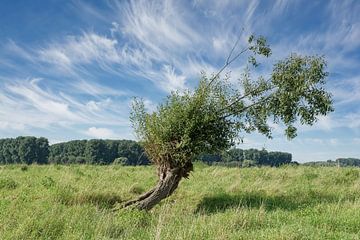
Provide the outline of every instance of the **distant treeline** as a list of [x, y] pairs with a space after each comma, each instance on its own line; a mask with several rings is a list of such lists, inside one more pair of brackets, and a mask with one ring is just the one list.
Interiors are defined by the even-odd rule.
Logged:
[[103, 140], [93, 139], [91, 140], [77, 140], [55, 144], [50, 146], [49, 157], [48, 159], [49, 163], [60, 163], [64, 164], [73, 163], [102, 164], [110, 164], [114, 162], [123, 165], [146, 165], [150, 163], [142, 147], [136, 141], [128, 140]]
[[339, 158], [334, 161], [331, 160], [323, 161], [307, 162], [302, 165], [311, 166], [341, 166], [339, 167], [353, 166], [360, 167], [360, 159], [356, 158]]
[[53, 163], [62, 164], [80, 163], [97, 164], [110, 164], [114, 162], [123, 165], [144, 165], [150, 163], [144, 152], [143, 148], [137, 142], [129, 140], [99, 140], [95, 139], [91, 140], [77, 140], [56, 144], [49, 146], [49, 143], [47, 139], [42, 137], [38, 138], [34, 137], [18, 137], [16, 138], [0, 139], [0, 164], [10, 164], [15, 163], [30, 164], [34, 163], [41, 164]]
[[[0, 164], [6, 164], [17, 163], [30, 164], [34, 163], [43, 164], [49, 163], [60, 164], [71, 164], [76, 163], [80, 164], [84, 163], [89, 164], [110, 164], [114, 163], [124, 165], [144, 165], [149, 164], [149, 160], [140, 144], [135, 141], [129, 140], [100, 140], [96, 139], [88, 140], [76, 140], [50, 145], [47, 139], [42, 137], [38, 138], [34, 137], [18, 137], [16, 138], [0, 139]], [[250, 149], [245, 150], [234, 148], [220, 154], [204, 154], [198, 157], [198, 159], [211, 165], [238, 166], [245, 167], [265, 165], [268, 166], [278, 166], [290, 163], [292, 159], [291, 153], [279, 152], [269, 152], [265, 150]]]
[[[87, 140], [76, 140], [50, 145], [48, 139], [41, 137], [39, 138], [27, 136], [25, 137], [21, 136], [16, 138], [12, 138], [0, 139], [0, 164], [10, 164], [14, 163], [31, 164], [33, 163], [42, 164], [52, 163], [57, 164], [71, 164], [76, 163], [80, 164], [84, 163], [89, 164], [112, 164], [112, 163], [124, 165], [145, 165], [149, 164], [149, 160], [145, 154], [144, 150], [138, 142], [130, 140], [101, 140], [97, 139]], [[263, 166], [269, 166], [276, 167], [285, 164], [293, 164], [298, 165], [298, 162], [292, 162], [292, 154], [284, 152], [271, 152], [264, 150], [234, 148], [218, 154], [203, 154], [196, 159], [211, 165], [215, 165], [240, 167]], [[339, 158], [334, 161], [330, 160], [326, 161], [304, 163], [303, 165], [314, 166], [356, 166], [360, 167], [360, 159], [354, 158]]]
[[0, 164], [4, 164], [21, 163], [27, 164], [36, 163], [43, 164], [48, 162], [49, 148], [49, 144], [47, 139], [42, 137], [38, 138], [34, 137], [18, 137], [14, 139], [12, 138], [0, 139]]
[[212, 165], [233, 166], [241, 167], [262, 166], [271, 166], [276, 167], [281, 165], [290, 163], [299, 164], [295, 162], [292, 162], [292, 157], [291, 153], [281, 152], [269, 152], [264, 149], [260, 150], [256, 149], [247, 149], [247, 150], [236, 148], [234, 148], [217, 155], [204, 154], [199, 157], [200, 160]]

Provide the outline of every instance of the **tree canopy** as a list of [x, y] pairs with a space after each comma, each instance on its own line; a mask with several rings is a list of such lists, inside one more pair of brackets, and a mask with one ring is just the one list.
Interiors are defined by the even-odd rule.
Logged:
[[[325, 69], [327, 64], [322, 56], [303, 56], [296, 54], [292, 54], [288, 57], [275, 63], [269, 76], [254, 78], [251, 73], [259, 66], [258, 56], [269, 57], [272, 52], [264, 37], [258, 37], [251, 35], [245, 48], [237, 52], [235, 45], [219, 72], [209, 76], [203, 73], [198, 85], [194, 90], [176, 91], [171, 93], [158, 107], [156, 111], [147, 113], [144, 102], [140, 99], [134, 99], [131, 121], [139, 139], [142, 143], [151, 161], [157, 165], [160, 179], [157, 187], [149, 192], [149, 196], [128, 203], [135, 204], [142, 209], [149, 209], [162, 199], [153, 195], [160, 195], [164, 198], [173, 192], [182, 177], [187, 177], [192, 169], [192, 162], [198, 154], [217, 152], [227, 149], [235, 144], [244, 134], [256, 131], [271, 139], [272, 131], [270, 123], [281, 124], [285, 126], [284, 134], [290, 139], [296, 137], [297, 132], [296, 123], [311, 125], [317, 120], [318, 116], [325, 115], [333, 111], [331, 95], [325, 89], [325, 80], [328, 74]], [[231, 82], [228, 74], [223, 78], [221, 74], [232, 62], [247, 53], [249, 65], [240, 77], [236, 85]], [[166, 194], [159, 193], [167, 190]], [[170, 179], [173, 183], [169, 183]]]
[[[266, 80], [262, 77], [253, 80], [248, 67], [245, 71], [237, 85], [231, 84], [228, 78], [222, 79], [219, 74], [212, 76], [203, 75], [198, 85], [194, 91], [189, 90], [182, 92], [172, 92], [163, 103], [159, 105], [156, 111], [151, 113], [146, 112], [144, 103], [140, 100], [136, 99], [133, 106], [132, 120], [135, 130], [151, 160], [160, 165], [178, 166], [184, 167], [199, 154], [217, 152], [233, 146], [242, 133], [250, 133], [256, 131], [270, 138], [272, 137], [270, 123], [283, 124], [285, 128], [285, 135], [290, 139], [297, 135], [296, 123], [312, 125], [320, 115], [325, 115], [333, 110], [331, 96], [324, 88], [325, 78], [328, 74], [325, 70], [326, 64], [322, 56], [303, 56], [292, 54], [291, 56], [276, 63], [270, 77]], [[271, 52], [264, 39], [250, 36], [248, 50], [255, 54], [269, 57]], [[255, 68], [258, 64], [252, 55], [250, 61]]]

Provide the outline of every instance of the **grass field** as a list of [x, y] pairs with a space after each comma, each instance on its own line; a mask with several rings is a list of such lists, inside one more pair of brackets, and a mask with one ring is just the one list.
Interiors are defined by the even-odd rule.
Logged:
[[174, 195], [164, 201], [150, 212], [144, 212], [133, 210], [124, 210], [114, 211], [119, 202], [127, 200], [148, 189], [156, 182], [155, 169], [150, 167], [92, 166], [86, 165], [62, 166], [22, 166], [18, 165], [0, 166], [0, 239], [151, 239], [360, 239], [360, 170], [353, 168], [333, 168], [295, 167], [269, 168], [248, 168], [244, 169], [219, 167], [210, 167], [198, 164], [189, 180], [183, 180]]

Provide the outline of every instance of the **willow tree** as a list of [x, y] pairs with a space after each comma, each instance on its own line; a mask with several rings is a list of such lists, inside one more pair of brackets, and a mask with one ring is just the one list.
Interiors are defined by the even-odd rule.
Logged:
[[[313, 125], [318, 117], [333, 111], [331, 95], [324, 90], [325, 80], [327, 76], [326, 63], [321, 56], [302, 56], [294, 54], [274, 64], [271, 72], [267, 78], [262, 77], [252, 78], [251, 73], [258, 66], [257, 57], [270, 57], [272, 51], [263, 37], [256, 37], [252, 35], [249, 38], [245, 48], [236, 52], [237, 44], [232, 49], [224, 65], [217, 73], [210, 76], [203, 74], [196, 88], [180, 92], [173, 92], [157, 107], [156, 111], [149, 113], [145, 110], [144, 102], [140, 99], [134, 100], [131, 118], [134, 129], [148, 156], [157, 168], [159, 180], [156, 186], [136, 199], [126, 202], [124, 207], [131, 206], [141, 209], [149, 210], [163, 199], [171, 195], [177, 188], [181, 179], [189, 177], [189, 173], [193, 170], [193, 162], [200, 153], [212, 153], [227, 149], [236, 143], [243, 134], [256, 131], [270, 138], [272, 137], [270, 124], [274, 123], [283, 126], [285, 135], [290, 139], [296, 137], [297, 133], [296, 124]], [[248, 58], [249, 67], [245, 69], [238, 82], [234, 84], [228, 76], [220, 77], [225, 69], [242, 55]]]

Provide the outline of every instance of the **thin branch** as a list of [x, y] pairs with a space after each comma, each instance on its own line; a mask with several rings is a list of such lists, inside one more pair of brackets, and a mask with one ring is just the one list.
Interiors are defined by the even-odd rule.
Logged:
[[242, 30], [240, 34], [239, 35], [239, 36], [237, 40], [233, 46], [229, 54], [225, 63], [228, 63], [233, 53], [239, 42], [241, 38], [242, 33], [244, 32], [244, 28], [242, 28]]
[[212, 77], [208, 85], [209, 87], [215, 79], [224, 71], [227, 67], [244, 53], [249, 50], [249, 47], [247, 47], [245, 48], [230, 60], [226, 62], [222, 68], [213, 76], [215, 77]]
[[232, 58], [231, 58], [234, 52], [240, 41], [241, 36], [244, 30], [244, 28], [242, 28], [242, 30], [237, 40], [233, 46], [225, 62], [225, 63], [221, 69], [211, 78], [209, 83], [208, 86], [210, 86], [215, 79], [233, 62], [238, 58], [244, 53], [249, 50], [249, 46], [244, 48], [237, 54]]
[[[261, 85], [259, 86], [248, 93], [243, 95], [241, 95], [238, 97], [232, 102], [220, 110], [220, 112], [226, 110], [224, 109], [228, 109], [228, 108], [233, 106], [233, 105], [255, 93], [260, 92], [258, 93], [262, 92], [258, 90], [262, 87]], [[271, 90], [275, 88], [276, 87], [272, 87], [265, 89], [266, 90]], [[270, 78], [266, 80], [266, 84], [267, 83], [272, 79]]]
[[271, 98], [272, 96], [272, 94], [271, 94], [257, 102], [255, 102], [236, 111], [228, 114], [224, 116], [222, 116], [222, 118], [226, 118], [241, 112], [243, 112], [259, 104], [261, 104], [265, 102]]

